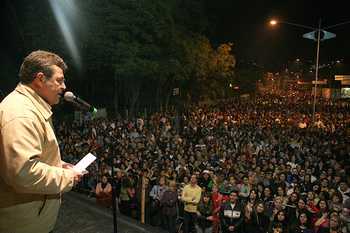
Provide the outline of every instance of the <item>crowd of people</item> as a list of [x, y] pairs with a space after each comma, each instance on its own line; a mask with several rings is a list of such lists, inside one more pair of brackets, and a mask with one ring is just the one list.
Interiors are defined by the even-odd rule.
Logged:
[[145, 222], [163, 228], [171, 233], [177, 232], [179, 225], [185, 233], [191, 232], [204, 233], [214, 232], [267, 233], [299, 233], [350, 232], [350, 130], [350, 106], [348, 102], [320, 100], [317, 106], [317, 113], [313, 122], [311, 98], [301, 94], [291, 96], [283, 96], [262, 95], [250, 100], [235, 99], [219, 103], [214, 106], [205, 105], [188, 107], [179, 117], [175, 112], [155, 113], [146, 118], [125, 119], [119, 118], [110, 119], [106, 118], [59, 123], [55, 129], [64, 161], [75, 163], [89, 151], [98, 156], [97, 162], [89, 168], [89, 174], [84, 177], [80, 187], [88, 189], [95, 195], [98, 202], [107, 207], [111, 205], [112, 184], [116, 186], [116, 193], [121, 213], [136, 218], [140, 218], [142, 188], [146, 186], [145, 209]]

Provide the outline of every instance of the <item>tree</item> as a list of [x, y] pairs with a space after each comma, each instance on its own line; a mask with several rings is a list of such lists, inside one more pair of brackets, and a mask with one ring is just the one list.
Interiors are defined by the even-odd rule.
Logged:
[[231, 52], [233, 44], [232, 43], [222, 44], [215, 50], [211, 45], [207, 38], [199, 35], [195, 35], [190, 39], [184, 40], [183, 46], [184, 54], [183, 64], [185, 76], [188, 81], [188, 92], [194, 101], [204, 97], [207, 98], [212, 98], [223, 97], [225, 94], [225, 90], [230, 80], [233, 76], [233, 70], [235, 66], [235, 59]]
[[57, 52], [64, 57], [73, 71], [73, 79], [67, 79], [82, 96], [88, 99], [94, 96], [94, 105], [110, 107], [119, 113], [128, 108], [132, 115], [145, 107], [151, 106], [155, 109], [172, 101], [171, 95], [173, 87], [179, 87], [181, 96], [189, 96], [193, 99], [200, 99], [204, 94], [211, 97], [222, 96], [222, 90], [228, 79], [232, 77], [235, 60], [231, 52], [232, 44], [224, 44], [214, 49], [205, 34], [208, 30], [209, 22], [206, 12], [206, 3], [199, 0], [120, 0], [116, 1], [104, 0], [95, 1], [91, 0], [82, 0], [74, 1], [74, 14], [66, 14], [70, 9], [62, 7], [67, 11], [64, 15], [70, 27], [76, 42], [83, 64], [80, 71], [74, 64], [69, 48], [66, 44], [54, 14], [47, 2], [35, 0], [29, 4], [23, 6], [23, 13], [20, 17], [23, 27], [25, 46], [28, 51], [38, 48], [51, 50]]

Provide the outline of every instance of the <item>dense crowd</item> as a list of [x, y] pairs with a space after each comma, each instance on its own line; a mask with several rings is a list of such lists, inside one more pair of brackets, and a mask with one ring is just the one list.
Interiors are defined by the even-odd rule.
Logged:
[[350, 130], [350, 106], [348, 102], [319, 100], [317, 111], [314, 122], [312, 116], [312, 98], [300, 94], [296, 96], [259, 96], [251, 100], [237, 99], [221, 102], [213, 106], [204, 105], [188, 107], [180, 116], [174, 112], [156, 113], [146, 118], [124, 119], [120, 118], [110, 119], [105, 118], [59, 123], [56, 128], [63, 159], [68, 162], [75, 163], [89, 151], [98, 156], [97, 162], [89, 168], [89, 173], [80, 185], [95, 194], [98, 202], [106, 206], [111, 206], [112, 184], [116, 186], [119, 208], [122, 213], [140, 219], [142, 176], [146, 187], [145, 210], [146, 223], [162, 227], [170, 232], [176, 232], [177, 219], [183, 219], [181, 224], [183, 232], [229, 232], [252, 233], [281, 232], [285, 233], [302, 232], [322, 233], [327, 232], [350, 232]]

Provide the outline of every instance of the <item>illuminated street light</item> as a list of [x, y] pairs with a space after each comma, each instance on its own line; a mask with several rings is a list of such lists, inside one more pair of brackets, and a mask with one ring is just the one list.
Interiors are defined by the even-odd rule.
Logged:
[[277, 21], [275, 20], [271, 20], [270, 23], [272, 25], [276, 25], [277, 23]]
[[275, 19], [273, 19], [269, 21], [270, 25], [274, 26], [278, 24], [286, 24], [298, 27], [300, 27], [308, 29], [313, 29], [313, 30], [316, 28], [300, 24], [288, 22], [287, 21], [283, 21]]
[[315, 77], [314, 97], [313, 108], [313, 113], [312, 115], [313, 119], [313, 123], [315, 123], [315, 117], [317, 88], [318, 80], [319, 62], [319, 58], [320, 42], [329, 39], [336, 37], [336, 35], [330, 32], [324, 30], [327, 29], [332, 28], [338, 26], [350, 23], [350, 21], [347, 21], [333, 25], [321, 28], [321, 19], [319, 20], [319, 24], [317, 28], [305, 25], [283, 21], [282, 21], [274, 19], [270, 20], [270, 25], [274, 26], [278, 24], [285, 24], [294, 26], [314, 30], [311, 32], [303, 34], [303, 37], [307, 39], [311, 39], [317, 42], [316, 60]]

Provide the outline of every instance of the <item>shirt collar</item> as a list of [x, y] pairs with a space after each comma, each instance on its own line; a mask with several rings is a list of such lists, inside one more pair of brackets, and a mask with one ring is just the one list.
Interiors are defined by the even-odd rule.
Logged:
[[36, 108], [47, 121], [52, 115], [52, 110], [51, 112], [52, 107], [40, 96], [30, 87], [27, 85], [20, 83], [19, 83], [16, 88], [15, 90], [20, 93], [29, 98]]

